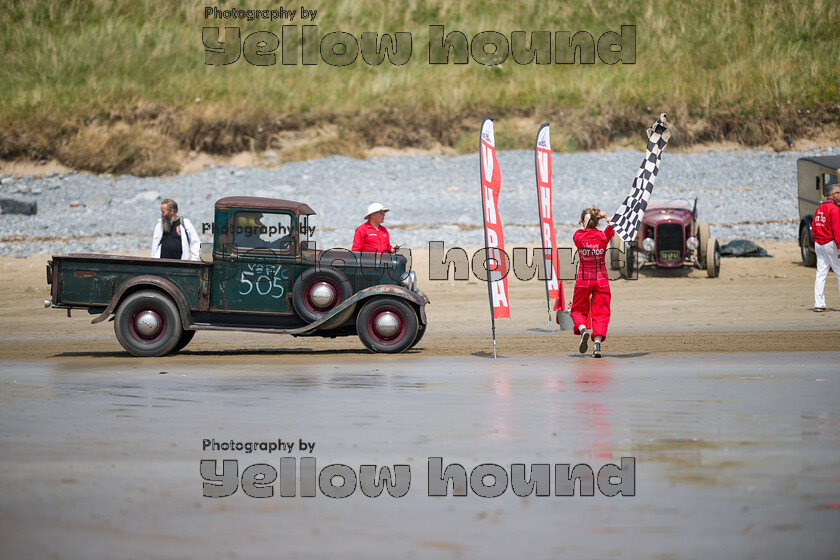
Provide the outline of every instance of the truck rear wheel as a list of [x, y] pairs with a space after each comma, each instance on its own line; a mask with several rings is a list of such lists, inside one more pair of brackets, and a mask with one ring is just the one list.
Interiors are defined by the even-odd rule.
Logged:
[[356, 319], [357, 332], [361, 341], [366, 347], [374, 352], [389, 353], [399, 353], [409, 348], [418, 339], [419, 329], [417, 316], [413, 308], [402, 300], [394, 297], [377, 297], [367, 302], [361, 310]]
[[196, 332], [195, 330], [184, 330], [181, 335], [177, 343], [170, 353], [173, 354], [179, 352], [189, 344], [193, 338]]
[[183, 331], [180, 314], [176, 305], [168, 296], [156, 291], [146, 290], [131, 294], [117, 308], [114, 327], [116, 336], [123, 348], [134, 356], [147, 357], [156, 357], [166, 355], [176, 347], [181, 339]]

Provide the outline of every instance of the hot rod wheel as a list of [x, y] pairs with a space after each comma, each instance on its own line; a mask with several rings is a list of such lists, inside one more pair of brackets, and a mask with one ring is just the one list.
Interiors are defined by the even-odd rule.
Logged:
[[177, 305], [167, 296], [157, 291], [145, 290], [130, 295], [120, 304], [116, 312], [114, 325], [116, 337], [124, 348], [133, 355], [143, 357], [155, 357], [165, 355], [174, 349], [181, 339], [183, 330]]
[[632, 278], [635, 271], [636, 259], [635, 250], [633, 246], [624, 242], [621, 238], [615, 236], [611, 239], [608, 249], [609, 269], [618, 271], [621, 278]]
[[705, 263], [706, 247], [707, 242], [710, 238], [710, 232], [708, 223], [702, 222], [697, 222], [697, 231], [696, 236], [698, 241], [699, 263]]
[[720, 264], [720, 249], [719, 244], [716, 238], [710, 238], [707, 243], [706, 252], [706, 260], [705, 264], [708, 276], [711, 278], [715, 278], [719, 276]]
[[621, 262], [620, 257], [623, 250], [624, 242], [617, 236], [613, 236], [609, 243], [608, 250], [609, 268], [613, 270], [621, 270]]
[[399, 353], [409, 348], [418, 339], [419, 331], [417, 315], [412, 307], [399, 298], [389, 297], [377, 297], [367, 302], [361, 310], [357, 317], [356, 322], [357, 331], [361, 341], [367, 348], [375, 352], [390, 353]]
[[625, 259], [621, 271], [623, 277], [627, 279], [632, 279], [636, 269], [636, 251], [634, 246], [625, 244]]

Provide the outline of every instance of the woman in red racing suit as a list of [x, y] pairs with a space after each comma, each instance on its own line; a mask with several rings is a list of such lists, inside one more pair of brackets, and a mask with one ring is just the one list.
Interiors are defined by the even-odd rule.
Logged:
[[[576, 278], [570, 315], [575, 325], [574, 333], [581, 336], [579, 350], [582, 354], [587, 351], [590, 334], [586, 329], [587, 316], [591, 315], [592, 323], [592, 337], [594, 344], [593, 357], [601, 358], [600, 342], [605, 339], [609, 323], [611, 294], [605, 260], [606, 251], [614, 232], [605, 213], [594, 207], [582, 211], [580, 223], [583, 227], [574, 234], [573, 239], [577, 249], [580, 263]], [[596, 229], [601, 218], [606, 219], [607, 227], [603, 231]]]

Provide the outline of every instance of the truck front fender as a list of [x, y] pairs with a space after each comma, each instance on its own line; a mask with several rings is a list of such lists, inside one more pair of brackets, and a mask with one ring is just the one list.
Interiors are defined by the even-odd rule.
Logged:
[[430, 302], [428, 297], [421, 291], [414, 292], [402, 286], [392, 285], [380, 285], [361, 290], [348, 300], [358, 302], [376, 296], [383, 295], [387, 295], [400, 297], [412, 303], [418, 307], [420, 312], [420, 324], [424, 326], [427, 322], [425, 311], [425, 306]]
[[429, 302], [429, 298], [421, 291], [414, 292], [402, 286], [390, 285], [380, 285], [361, 290], [340, 304], [319, 320], [303, 327], [294, 330], [291, 334], [304, 334], [309, 333], [329, 324], [330, 320], [340, 314], [345, 310], [351, 307], [355, 308], [358, 303], [375, 296], [385, 295], [396, 296], [406, 300], [419, 308], [419, 320], [421, 325], [425, 325], [427, 321], [425, 307]]
[[182, 290], [175, 284], [169, 280], [154, 275], [143, 275], [129, 278], [118, 287], [105, 311], [90, 322], [94, 324], [104, 321], [112, 314], [123, 297], [129, 293], [145, 287], [164, 292], [172, 298], [179, 310], [183, 328], [188, 329], [192, 322], [190, 309], [188, 301]]

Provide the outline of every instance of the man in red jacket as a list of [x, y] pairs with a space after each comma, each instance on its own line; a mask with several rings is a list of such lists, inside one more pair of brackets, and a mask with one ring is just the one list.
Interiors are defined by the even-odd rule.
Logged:
[[833, 270], [838, 280], [838, 287], [840, 291], [840, 253], [838, 249], [840, 245], [840, 186], [836, 183], [826, 187], [827, 197], [815, 212], [812, 227], [812, 234], [814, 241], [817, 263], [817, 271], [814, 291], [815, 295], [815, 311], [820, 312], [827, 311], [824, 294], [824, 288], [829, 268]]
[[389, 242], [389, 234], [386, 228], [382, 224], [385, 218], [385, 213], [390, 210], [379, 203], [371, 203], [367, 209], [367, 213], [364, 218], [368, 221], [359, 226], [355, 231], [354, 238], [351, 250], [355, 252], [363, 252], [388, 253], [392, 252], [392, 247]]

